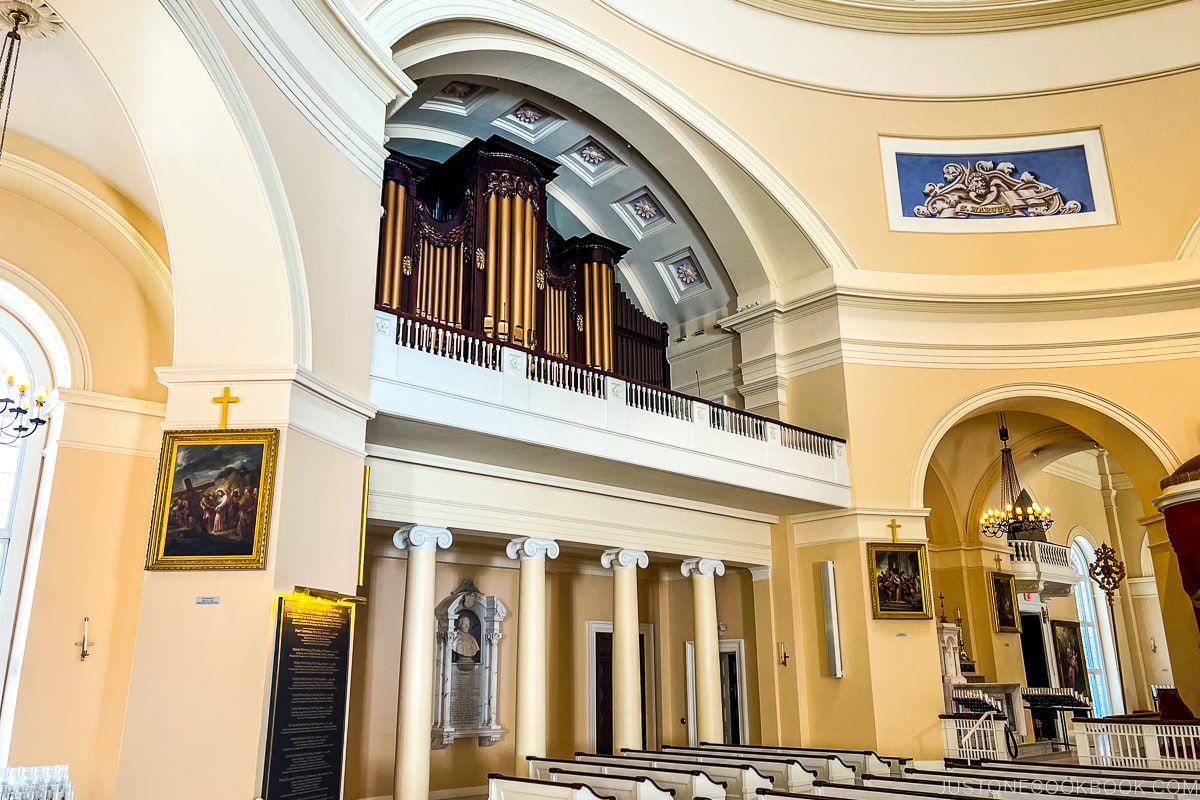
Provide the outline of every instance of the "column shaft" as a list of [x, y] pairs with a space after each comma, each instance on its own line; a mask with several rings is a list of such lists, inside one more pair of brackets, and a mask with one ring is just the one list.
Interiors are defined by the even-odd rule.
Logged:
[[547, 742], [547, 710], [545, 568], [545, 558], [526, 558], [521, 560], [518, 618], [516, 741], [516, 774], [523, 776], [528, 772], [526, 756], [545, 757]]
[[698, 741], [703, 742], [723, 742], [723, 721], [720, 682], [720, 673], [715, 586], [714, 576], [696, 573], [692, 575], [695, 632], [694, 637], [695, 644], [696, 722]]
[[639, 653], [639, 621], [636, 567], [615, 567], [614, 572], [613, 646], [612, 664], [613, 686], [613, 749], [618, 754], [622, 748], [638, 749], [642, 747], [642, 728], [641, 695], [642, 683]]
[[394, 795], [397, 800], [420, 800], [428, 797], [430, 766], [430, 735], [432, 724], [435, 628], [435, 575], [436, 549], [413, 548], [409, 550], [406, 574], [397, 725], [397, 745], [394, 773]]

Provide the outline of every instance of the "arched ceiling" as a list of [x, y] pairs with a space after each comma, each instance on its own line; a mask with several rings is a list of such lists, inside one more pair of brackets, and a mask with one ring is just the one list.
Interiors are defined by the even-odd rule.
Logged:
[[474, 138], [484, 139], [497, 134], [561, 164], [549, 190], [548, 217], [551, 226], [565, 238], [596, 233], [630, 247], [617, 271], [626, 292], [651, 316], [674, 325], [727, 309], [735, 291], [721, 258], [684, 199], [640, 151], [618, 133], [579, 107], [587, 101], [582, 91], [573, 102], [525, 84], [485, 75], [451, 74], [425, 77], [411, 100], [390, 117], [387, 125], [388, 147], [402, 153], [443, 161]]
[[67, 26], [48, 38], [26, 37], [21, 50], [17, 73], [13, 81], [9, 129], [27, 138], [49, 146], [85, 166], [130, 200], [160, 228], [162, 221], [154, 187], [133, 130], [109, 84], [81, 41]]

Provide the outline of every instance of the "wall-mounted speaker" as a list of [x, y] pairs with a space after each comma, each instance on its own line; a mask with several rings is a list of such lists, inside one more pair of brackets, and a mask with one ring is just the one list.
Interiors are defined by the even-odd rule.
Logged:
[[835, 565], [833, 561], [823, 561], [818, 563], [820, 574], [824, 616], [827, 670], [828, 677], [839, 678], [843, 677], [843, 666], [838, 623], [837, 597], [835, 575]]

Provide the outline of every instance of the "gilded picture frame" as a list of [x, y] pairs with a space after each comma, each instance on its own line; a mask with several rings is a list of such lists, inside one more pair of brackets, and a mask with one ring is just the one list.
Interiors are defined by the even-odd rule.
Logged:
[[873, 618], [878, 619], [930, 619], [933, 615], [928, 559], [926, 545], [919, 543], [867, 543], [867, 558], [872, 577], [870, 582]]
[[1060, 687], [1074, 689], [1090, 699], [1091, 693], [1088, 677], [1086, 656], [1079, 622], [1064, 620], [1051, 620], [1050, 625], [1053, 648]]
[[169, 431], [163, 435], [145, 566], [146, 570], [256, 570], [265, 568], [270, 526], [271, 505], [279, 434], [277, 429]]
[[1015, 576], [1005, 573], [992, 571], [988, 573], [988, 592], [995, 632], [1004, 633], [1021, 633], [1020, 615], [1015, 580]]

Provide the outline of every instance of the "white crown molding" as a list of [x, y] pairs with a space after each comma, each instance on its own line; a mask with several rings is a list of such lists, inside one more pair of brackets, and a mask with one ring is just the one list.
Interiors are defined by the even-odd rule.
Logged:
[[62, 414], [63, 420], [56, 444], [60, 447], [68, 447], [152, 458], [158, 457], [161, 435], [161, 424], [166, 412], [166, 406], [162, 403], [64, 387], [55, 390], [56, 398], [52, 397], [52, 415]]
[[377, 98], [386, 104], [391, 104], [399, 98], [409, 99], [416, 90], [416, 84], [395, 65], [386, 46], [376, 41], [360, 14], [345, 0], [293, 0], [301, 12], [326, 43], [342, 61]]
[[163, 5], [191, 44], [213, 80], [237, 124], [258, 173], [273, 218], [287, 276], [290, 301], [294, 358], [300, 366], [310, 367], [312, 358], [310, 307], [303, 257], [289, 199], [264, 130], [240, 80], [213, 30], [191, 0], [161, 0]]
[[[381, 181], [386, 151], [382, 144], [383, 122], [387, 105], [397, 97], [410, 98], [414, 85], [395, 68], [384, 70], [368, 55], [367, 38], [357, 42], [348, 30], [350, 10], [344, 9], [340, 15], [332, 7], [338, 0], [296, 0], [292, 3], [269, 2], [265, 0], [213, 0], [218, 9], [249, 53], [288, 99], [331, 144], [374, 181]], [[354, 85], [359, 89], [359, 97], [347, 96]], [[394, 90], [396, 95], [388, 99], [387, 92]]]
[[177, 386], [196, 385], [208, 386], [228, 383], [251, 384], [295, 384], [329, 403], [365, 420], [373, 418], [378, 410], [375, 405], [337, 387], [305, 368], [293, 365], [283, 366], [239, 367], [160, 367], [155, 370], [160, 382], [169, 388]]
[[[766, 80], [815, 91], [873, 99], [905, 99], [937, 102], [1046, 96], [1120, 85], [1184, 73], [1199, 69], [1190, 32], [1200, 26], [1200, 6], [1194, 2], [1164, 0], [1141, 12], [1101, 17], [1073, 25], [1057, 25], [1022, 34], [1003, 30], [977, 32], [968, 36], [926, 30], [920, 35], [889, 35], [875, 31], [852, 30], [766, 12], [743, 2], [719, 2], [701, 19], [689, 13], [688, 0], [659, 0], [653, 4], [631, 0], [599, 0], [616, 16], [662, 42], [704, 60]], [[1042, 65], [1043, 69], [996, 74], [983, 70], [928, 70], [923, 61], [934, 51], [947, 63], [973, 63], [979, 53], [1031, 46], [1034, 40], [1041, 51], [1082, 54]], [[1080, 37], [1112, 43], [1111, 47], [1080, 48]], [[1155, 40], [1157, 48], [1141, 47], [1145, 40]], [[728, 30], [738, 30], [737, 38], [724, 35]], [[1095, 0], [1072, 0], [1096, 6]], [[1023, 43], [1013, 41], [1018, 34], [1026, 37]], [[844, 11], [854, 1], [841, 2]], [[1039, 15], [1024, 13], [1026, 20]]]
[[1065, 459], [1059, 459], [1042, 469], [1043, 473], [1064, 479], [1097, 491], [1101, 490], [1101, 481], [1098, 472], [1090, 472], [1075, 464]]

